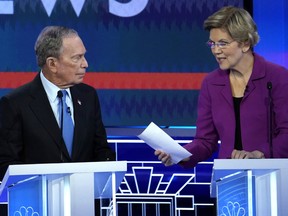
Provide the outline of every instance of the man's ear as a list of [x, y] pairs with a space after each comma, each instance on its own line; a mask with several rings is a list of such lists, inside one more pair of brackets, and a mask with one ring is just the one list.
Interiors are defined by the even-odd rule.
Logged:
[[57, 70], [57, 59], [54, 57], [48, 57], [46, 60], [46, 64], [50, 71], [56, 72]]

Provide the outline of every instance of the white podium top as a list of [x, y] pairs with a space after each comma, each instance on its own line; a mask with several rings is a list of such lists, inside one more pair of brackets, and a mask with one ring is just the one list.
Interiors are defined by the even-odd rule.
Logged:
[[37, 176], [45, 175], [49, 179], [56, 179], [68, 175], [75, 173], [122, 173], [120, 174], [126, 173], [127, 169], [127, 161], [106, 161], [104, 162], [91, 162], [69, 163], [58, 163], [36, 164], [32, 164], [10, 165], [8, 168], [0, 186], [0, 201], [3, 200], [3, 196], [6, 196], [6, 191], [7, 187], [30, 178]]
[[262, 175], [266, 173], [272, 171], [270, 170], [288, 169], [288, 159], [215, 159], [214, 161], [212, 177], [212, 184], [217, 181], [224, 177], [232, 174], [238, 171], [251, 170], [252, 170], [254, 176], [255, 175]]
[[274, 170], [288, 170], [288, 159], [215, 159], [214, 162], [212, 176], [210, 191], [210, 195], [213, 197], [216, 196], [216, 189], [215, 182], [220, 180], [224, 177], [235, 173], [239, 171], [252, 170], [253, 175], [257, 176], [259, 175], [263, 175]]
[[269, 169], [277, 169], [284, 168], [288, 169], [288, 159], [215, 159], [213, 169], [216, 170], [235, 170], [239, 170], [256, 169], [260, 170]]

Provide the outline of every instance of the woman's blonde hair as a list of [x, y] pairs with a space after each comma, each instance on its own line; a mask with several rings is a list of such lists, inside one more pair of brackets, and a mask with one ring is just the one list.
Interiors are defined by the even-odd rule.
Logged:
[[220, 28], [226, 31], [231, 37], [234, 40], [241, 43], [249, 43], [250, 47], [254, 47], [259, 41], [259, 36], [257, 31], [257, 27], [254, 21], [251, 16], [247, 11], [242, 8], [239, 8], [231, 6], [226, 6], [228, 7], [224, 7], [207, 18], [204, 23], [204, 29], [209, 31], [214, 28]]

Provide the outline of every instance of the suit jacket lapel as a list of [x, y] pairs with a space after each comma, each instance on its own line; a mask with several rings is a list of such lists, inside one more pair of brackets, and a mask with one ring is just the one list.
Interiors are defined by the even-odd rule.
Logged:
[[85, 118], [85, 110], [83, 104], [83, 95], [82, 97], [76, 85], [75, 87], [70, 88], [71, 93], [73, 102], [74, 114], [74, 136], [73, 145], [72, 158], [77, 158], [77, 154], [80, 152], [82, 144], [82, 139], [85, 135], [84, 132], [86, 131]]
[[218, 71], [217, 77], [216, 75], [212, 81], [212, 83], [215, 87], [220, 88], [221, 88], [221, 93], [229, 105], [233, 107], [233, 101], [231, 95], [232, 95], [231, 90], [230, 82], [229, 77], [229, 71], [227, 70], [223, 71]]
[[61, 151], [62, 152], [63, 152], [66, 157], [69, 158], [69, 154], [67, 150], [64, 142], [62, 138], [61, 132], [58, 125], [51, 107], [45, 91], [42, 85], [40, 78], [40, 74], [38, 74], [31, 84], [31, 93], [30, 93], [33, 99], [30, 104], [30, 107], [33, 112], [38, 119], [39, 121], [47, 131], [58, 146]]

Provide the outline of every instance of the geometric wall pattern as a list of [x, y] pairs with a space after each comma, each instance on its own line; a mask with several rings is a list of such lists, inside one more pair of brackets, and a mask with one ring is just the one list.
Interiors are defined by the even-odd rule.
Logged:
[[[127, 171], [116, 195], [117, 215], [122, 216], [126, 215], [133, 216], [158, 216], [162, 215], [169, 216], [195, 216], [214, 215], [216, 211], [214, 199], [210, 198], [210, 185], [213, 163], [213, 159], [199, 163], [194, 169], [184, 169], [177, 165], [166, 167], [153, 155], [154, 150], [149, 147], [146, 143], [136, 138], [130, 139], [109, 139], [109, 144], [114, 148], [118, 156], [117, 160], [127, 160]], [[131, 153], [131, 146], [143, 153], [138, 155], [138, 151], [133, 152], [137, 155], [138, 160], [133, 160], [135, 159]], [[186, 138], [176, 140], [180, 145], [191, 141]], [[129, 155], [131, 155], [132, 160], [129, 160]], [[125, 157], [123, 152], [128, 153]]]

